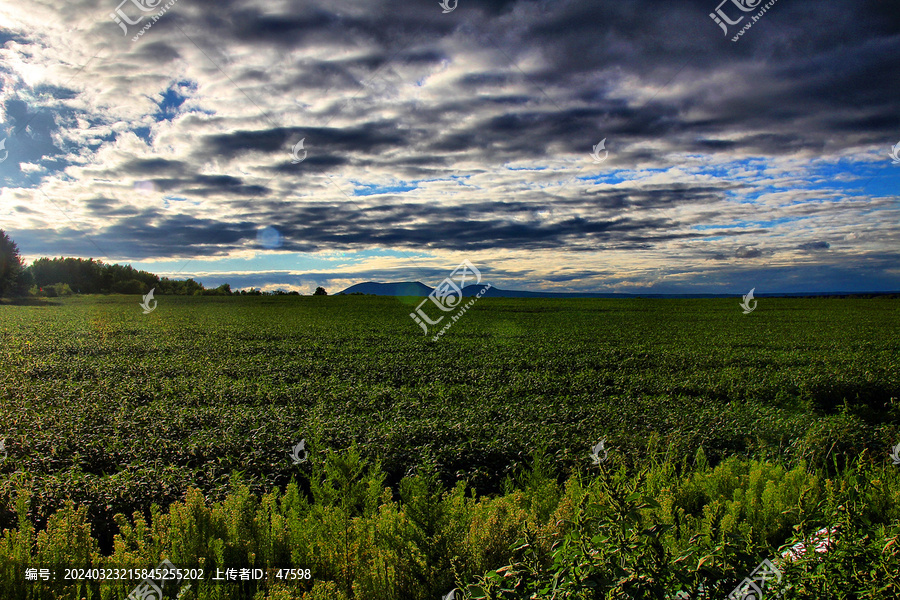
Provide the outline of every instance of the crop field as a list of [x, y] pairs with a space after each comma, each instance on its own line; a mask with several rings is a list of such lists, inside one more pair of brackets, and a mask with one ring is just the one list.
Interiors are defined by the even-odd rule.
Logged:
[[[546, 573], [565, 573], [555, 579], [557, 598], [702, 597], [715, 578], [721, 598], [761, 560], [794, 535], [827, 524], [804, 520], [855, 487], [880, 520], [879, 550], [897, 534], [898, 467], [891, 465], [890, 449], [900, 441], [900, 300], [878, 299], [760, 299], [758, 311], [743, 315], [736, 300], [481, 299], [437, 342], [427, 338], [409, 316], [420, 299], [387, 297], [159, 297], [158, 310], [142, 315], [137, 296], [76, 297], [36, 306], [0, 305], [0, 557], [10, 561], [5, 570], [7, 597], [124, 598], [135, 583], [83, 587], [23, 582], [26, 565], [51, 559], [88, 566], [114, 556], [118, 564], [294, 565], [312, 570], [304, 581], [209, 587], [194, 584], [181, 598], [440, 598], [456, 586], [456, 597], [551, 598]], [[694, 470], [752, 489], [753, 473], [797, 490], [794, 517], [741, 515], [728, 534], [709, 533], [709, 552], [696, 550], [688, 577], [669, 569], [652, 581], [625, 583], [621, 572], [603, 589], [589, 593], [573, 573], [609, 572], [609, 562], [566, 572], [551, 552], [600, 535], [577, 518], [559, 532], [539, 528], [564, 510], [579, 512], [575, 490], [638, 502], [631, 494], [684, 489]], [[635, 505], [636, 514], [661, 518], [661, 528], [641, 538], [687, 553], [690, 527], [669, 531], [653, 504]], [[375, 552], [379, 536], [416, 526], [421, 541], [403, 559]], [[207, 511], [207, 527], [222, 535], [193, 532], [177, 543], [159, 524]], [[335, 509], [310, 520], [301, 548], [284, 521], [313, 513], [318, 503]], [[530, 522], [547, 552], [529, 562], [523, 550]], [[871, 595], [833, 597], [897, 598], [895, 583], [871, 582]], [[262, 539], [262, 523], [283, 523], [286, 538], [273, 533], [249, 550], [240, 541]], [[591, 449], [603, 439], [610, 461], [600, 468], [591, 464]], [[519, 588], [490, 583], [511, 563]], [[711, 494], [693, 508], [697, 533]], [[785, 598], [822, 584], [799, 581]], [[472, 532], [496, 530], [496, 538], [475, 539]], [[187, 549], [190, 540], [211, 539], [207, 547]], [[644, 576], [655, 567], [634, 565], [634, 577]], [[705, 552], [715, 574], [696, 565]], [[778, 505], [760, 483], [761, 502]], [[418, 514], [440, 505], [443, 517]], [[428, 532], [428, 523], [448, 522], [447, 528]]]

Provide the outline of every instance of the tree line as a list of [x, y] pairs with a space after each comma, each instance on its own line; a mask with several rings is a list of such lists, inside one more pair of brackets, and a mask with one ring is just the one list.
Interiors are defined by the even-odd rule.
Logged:
[[[74, 294], [145, 294], [152, 289], [163, 295], [264, 295], [258, 290], [233, 292], [227, 283], [211, 289], [206, 288], [194, 279], [174, 280], [145, 271], [135, 269], [129, 265], [107, 264], [99, 260], [63, 257], [38, 259], [28, 266], [24, 264], [17, 245], [4, 231], [0, 229], [0, 297], [36, 295], [50, 297]], [[313, 295], [327, 295], [324, 289], [319, 286]], [[300, 295], [296, 292], [285, 292], [278, 290], [275, 295], [285, 294]]]

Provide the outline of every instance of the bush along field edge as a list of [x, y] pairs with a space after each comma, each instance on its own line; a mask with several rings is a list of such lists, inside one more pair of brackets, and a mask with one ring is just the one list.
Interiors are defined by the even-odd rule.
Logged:
[[[900, 598], [900, 471], [864, 453], [834, 474], [734, 456], [710, 467], [702, 450], [677, 464], [649, 446], [643, 466], [628, 468], [615, 452], [561, 481], [542, 452], [533, 453], [531, 467], [506, 480], [502, 494], [478, 497], [462, 483], [444, 490], [433, 472], [404, 477], [395, 493], [387, 486], [379, 463], [366, 461], [355, 446], [344, 452], [310, 453], [307, 474], [280, 490], [254, 496], [236, 472], [226, 499], [210, 502], [195, 488], [164, 512], [154, 505], [147, 514], [118, 515], [112, 554], [102, 556], [87, 516], [87, 507], [70, 502], [51, 516], [43, 530], [36, 532], [29, 515], [31, 492], [26, 474], [15, 474], [17, 527], [0, 534], [0, 597], [29, 599], [74, 598], [122, 599], [134, 589], [135, 581], [26, 581], [26, 570], [40, 567], [151, 568], [164, 559], [182, 568], [225, 569], [295, 569], [309, 577], [223, 584], [204, 577], [179, 591], [180, 600], [255, 598], [321, 600], [453, 598], [457, 599], [726, 598], [756, 585], [772, 598]], [[769, 576], [751, 577], [765, 563]]]

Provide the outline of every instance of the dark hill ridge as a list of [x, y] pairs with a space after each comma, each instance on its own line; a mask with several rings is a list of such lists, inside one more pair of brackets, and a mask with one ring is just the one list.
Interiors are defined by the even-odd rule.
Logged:
[[337, 295], [358, 293], [385, 296], [428, 296], [434, 289], [419, 282], [406, 282], [386, 283], [366, 282], [364, 283], [356, 284], [338, 293]]
[[[380, 283], [372, 282], [367, 282], [354, 285], [338, 293], [337, 295], [358, 293], [385, 296], [409, 296], [426, 297], [435, 289], [420, 282]], [[612, 293], [561, 292], [503, 290], [492, 286], [482, 297], [535, 298], [618, 298], [639, 297], [634, 294]], [[476, 295], [483, 289], [484, 285], [468, 285], [463, 290], [463, 296], [472, 297]], [[714, 297], [711, 295], [696, 295], [692, 297]]]
[[[481, 297], [528, 298], [697, 298], [729, 298], [740, 297], [740, 293], [702, 294], [653, 294], [565, 292], [527, 291], [505, 290], [492, 287]], [[351, 286], [335, 295], [358, 293], [385, 296], [403, 296], [426, 297], [435, 289], [420, 282], [402, 282], [388, 283], [366, 282]], [[826, 297], [830, 296], [851, 297], [896, 296], [897, 292], [852, 293], [842, 292], [818, 293], [798, 292], [788, 292], [784, 293], [755, 293], [755, 297]], [[481, 285], [468, 285], [463, 290], [463, 296], [468, 297], [475, 296], [485, 286]]]

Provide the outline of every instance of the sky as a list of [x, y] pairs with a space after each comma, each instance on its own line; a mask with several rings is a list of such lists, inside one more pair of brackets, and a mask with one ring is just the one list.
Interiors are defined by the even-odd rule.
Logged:
[[323, 285], [331, 294], [359, 282], [419, 281], [434, 286], [466, 259], [496, 288], [569, 292], [694, 293], [900, 291], [900, 4], [886, 0], [821, 0], [548, 1], [427, 0], [385, 1], [211, 0], [0, 0], [0, 227], [16, 241], [26, 262], [44, 256], [89, 257], [214, 286], [311, 291]]

